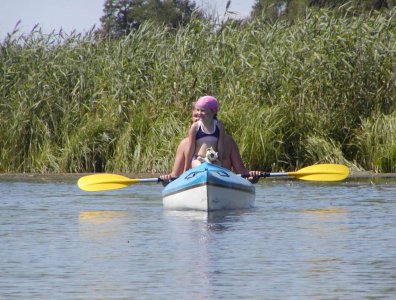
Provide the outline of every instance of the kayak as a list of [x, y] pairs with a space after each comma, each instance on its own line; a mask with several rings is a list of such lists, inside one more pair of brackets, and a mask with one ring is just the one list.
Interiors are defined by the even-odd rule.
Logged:
[[235, 174], [229, 170], [213, 164], [206, 162], [185, 172], [175, 180], [171, 182], [163, 189], [162, 194], [163, 205], [165, 209], [176, 210], [193, 210], [210, 211], [253, 208], [255, 201], [255, 187], [249, 181], [242, 177]]
[[[190, 210], [213, 211], [236, 209], [244, 209], [253, 207], [255, 203], [255, 188], [250, 182], [242, 177], [235, 174], [229, 170], [210, 163], [203, 163], [203, 164], [187, 171], [166, 186], [162, 193], [163, 203], [164, 209], [181, 210]], [[343, 165], [337, 164], [316, 164], [318, 165], [309, 166], [294, 172], [261, 173], [258, 177], [275, 177], [294, 177], [302, 180], [311, 181], [341, 181], [348, 177], [349, 173], [349, 168]], [[78, 180], [78, 185], [80, 189], [93, 192], [124, 188], [137, 183], [155, 183], [162, 182], [162, 178], [136, 178], [132, 179], [118, 174], [110, 174], [103, 173], [84, 176]]]

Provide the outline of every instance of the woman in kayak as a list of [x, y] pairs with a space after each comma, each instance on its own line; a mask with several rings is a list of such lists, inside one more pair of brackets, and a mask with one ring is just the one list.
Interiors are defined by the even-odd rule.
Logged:
[[218, 159], [213, 161], [214, 164], [222, 165], [221, 160], [224, 159], [224, 126], [222, 122], [217, 120], [217, 113], [219, 106], [217, 99], [211, 96], [203, 96], [196, 101], [195, 105], [196, 114], [199, 120], [191, 125], [188, 136], [187, 157], [184, 167], [184, 171], [196, 166], [204, 162], [208, 149], [212, 148], [213, 150], [218, 152]]
[[[241, 157], [239, 149], [237, 144], [233, 138], [229, 134], [225, 133], [224, 138], [224, 156], [222, 161], [223, 167], [233, 171], [234, 173], [239, 174], [248, 174], [251, 176], [247, 179], [253, 183], [256, 183], [259, 179], [261, 171], [249, 171], [245, 166]], [[186, 136], [179, 144], [177, 148], [174, 163], [170, 174], [161, 175], [160, 177], [163, 181], [163, 182], [167, 183], [173, 179], [179, 177], [183, 173], [184, 169], [185, 162], [187, 158], [187, 149], [189, 140]], [[194, 123], [199, 120], [197, 111], [194, 105], [192, 111], [192, 122]]]

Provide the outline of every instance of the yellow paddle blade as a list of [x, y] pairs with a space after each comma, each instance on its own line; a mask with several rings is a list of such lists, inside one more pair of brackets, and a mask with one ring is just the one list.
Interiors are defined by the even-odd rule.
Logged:
[[294, 172], [288, 172], [287, 175], [295, 177], [302, 180], [315, 181], [340, 181], [346, 178], [349, 174], [349, 168], [344, 165], [338, 164], [319, 164], [303, 168], [298, 171]]
[[78, 185], [80, 189], [87, 191], [97, 191], [110, 190], [124, 188], [132, 184], [140, 182], [140, 179], [131, 179], [121, 175], [113, 174], [93, 174], [95, 175], [90, 175], [82, 177], [78, 180]]

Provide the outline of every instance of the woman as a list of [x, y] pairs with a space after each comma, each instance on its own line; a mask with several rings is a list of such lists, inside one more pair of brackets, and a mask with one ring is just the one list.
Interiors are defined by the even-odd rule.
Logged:
[[[237, 144], [231, 136], [226, 133], [224, 135], [224, 148], [222, 162], [223, 167], [231, 170], [237, 174], [248, 174], [251, 176], [247, 179], [254, 183], [258, 182], [261, 171], [249, 171], [245, 166], [242, 160]], [[177, 148], [176, 153], [175, 159], [171, 173], [166, 175], [162, 175], [161, 179], [165, 181], [169, 181], [173, 178], [177, 178], [182, 174], [184, 170], [185, 164], [188, 154], [189, 139], [186, 136], [179, 144]], [[199, 120], [197, 111], [194, 105], [192, 112], [192, 122], [194, 123]]]
[[213, 163], [220, 165], [224, 155], [224, 128], [223, 123], [217, 120], [217, 114], [219, 106], [217, 99], [211, 96], [205, 96], [198, 99], [194, 106], [198, 120], [192, 124], [188, 134], [187, 155], [185, 163], [184, 171], [203, 163], [207, 152], [210, 148], [218, 152], [218, 159]]

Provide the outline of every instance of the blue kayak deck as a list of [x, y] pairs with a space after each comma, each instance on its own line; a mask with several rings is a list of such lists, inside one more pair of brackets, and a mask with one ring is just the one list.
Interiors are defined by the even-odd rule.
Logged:
[[250, 182], [229, 170], [216, 165], [205, 162], [202, 164], [185, 172], [178, 178], [167, 185], [163, 191], [161, 196], [165, 197], [204, 185], [208, 185], [222, 187], [242, 191], [255, 194], [255, 188]]

